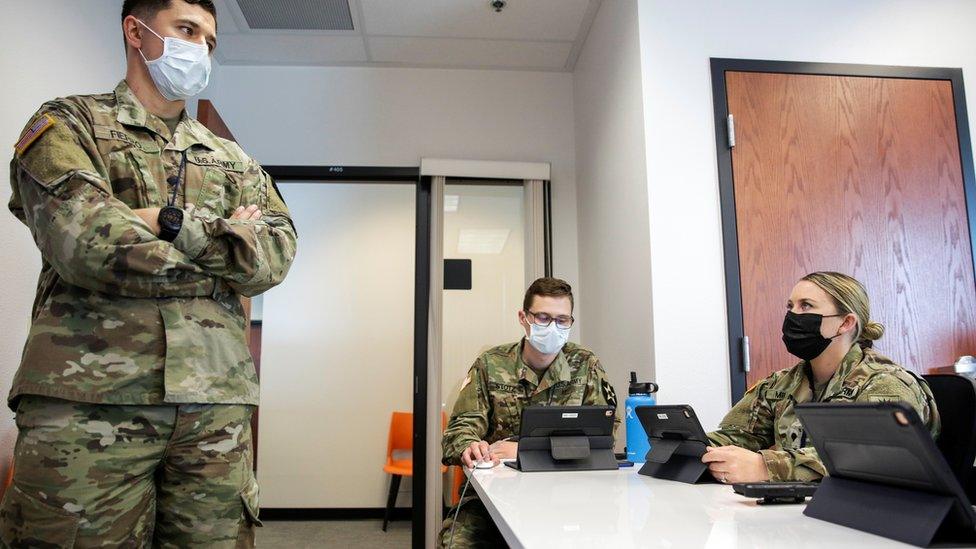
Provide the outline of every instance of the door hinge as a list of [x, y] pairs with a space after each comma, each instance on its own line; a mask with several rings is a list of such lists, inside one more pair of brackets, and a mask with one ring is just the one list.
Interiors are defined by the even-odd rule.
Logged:
[[729, 114], [727, 118], [727, 132], [728, 148], [733, 149], [736, 143], [735, 140], [735, 131], [734, 118], [732, 114]]
[[745, 373], [749, 373], [751, 368], [750, 359], [750, 351], [749, 336], [742, 336], [742, 368]]

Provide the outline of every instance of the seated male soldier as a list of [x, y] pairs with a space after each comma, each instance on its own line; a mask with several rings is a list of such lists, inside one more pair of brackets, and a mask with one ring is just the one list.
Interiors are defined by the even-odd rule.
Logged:
[[[527, 289], [518, 319], [527, 335], [520, 341], [494, 347], [478, 357], [463, 383], [442, 443], [444, 464], [473, 467], [478, 460], [498, 464], [501, 459], [516, 457], [518, 442], [507, 440], [519, 434], [522, 408], [534, 405], [608, 405], [616, 407], [616, 395], [598, 359], [590, 350], [567, 341], [574, 319], [572, 315], [574, 304], [571, 286], [565, 281], [554, 278], [539, 278]], [[440, 534], [440, 546], [454, 548], [505, 547], [505, 542], [481, 501], [470, 491], [458, 508], [451, 509]], [[620, 423], [615, 417], [614, 428]]]

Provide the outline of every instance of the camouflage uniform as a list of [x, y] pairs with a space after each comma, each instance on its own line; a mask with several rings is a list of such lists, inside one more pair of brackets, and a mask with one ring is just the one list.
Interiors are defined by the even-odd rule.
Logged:
[[[598, 359], [590, 350], [568, 342], [541, 378], [521, 360], [524, 343], [520, 342], [499, 346], [485, 352], [476, 360], [463, 384], [442, 441], [444, 465], [461, 465], [461, 454], [471, 443], [482, 440], [493, 443], [519, 434], [522, 408], [535, 405], [617, 405], [615, 393]], [[461, 505], [452, 548], [489, 547], [504, 546], [504, 541], [473, 489], [469, 488]], [[451, 509], [443, 525], [440, 538], [441, 546], [448, 547], [455, 509]], [[615, 416], [614, 431], [619, 424], [619, 417]]]
[[[110, 94], [68, 97], [45, 103], [26, 128], [11, 164], [11, 212], [28, 227], [41, 253], [42, 264], [29, 334], [8, 400], [22, 424], [15, 456], [15, 479], [0, 512], [0, 541], [13, 546], [37, 534], [32, 528], [70, 529], [72, 521], [81, 521], [76, 545], [96, 544], [103, 534], [99, 525], [133, 529], [147, 519], [151, 536], [153, 507], [159, 505], [154, 542], [183, 544], [185, 538], [169, 537], [179, 531], [213, 531], [215, 547], [226, 537], [225, 527], [207, 530], [216, 518], [233, 515], [239, 524], [252, 511], [256, 515], [256, 491], [246, 458], [250, 452], [216, 450], [210, 445], [215, 433], [224, 432], [239, 441], [249, 438], [245, 421], [258, 401], [258, 380], [244, 337], [246, 327], [240, 295], [254, 296], [281, 282], [294, 258], [297, 238], [286, 207], [269, 176], [234, 143], [217, 137], [183, 112], [173, 135], [162, 120], [147, 112], [124, 81]], [[186, 209], [183, 226], [173, 244], [157, 238], [132, 209], [164, 206], [170, 190], [166, 179], [177, 174], [185, 150], [186, 168], [175, 204]], [[136, 496], [111, 496], [125, 483], [154, 478], [157, 497], [148, 508]], [[171, 509], [168, 493], [196, 487], [193, 497], [210, 502], [205, 511], [180, 502], [184, 516]], [[227, 460], [228, 472], [201, 468], [191, 484], [177, 473], [182, 466], [196, 471], [195, 461]], [[114, 443], [87, 439], [83, 432], [93, 414], [108, 418], [90, 429], [116, 433]], [[258, 204], [263, 214], [261, 221], [226, 219], [238, 205]], [[45, 503], [56, 495], [73, 493], [74, 483], [88, 495], [67, 497], [58, 510]], [[153, 470], [137, 473], [159, 443], [165, 446]], [[145, 447], [118, 443], [130, 436], [150, 437]], [[222, 478], [238, 494], [227, 498], [216, 486]], [[176, 453], [177, 444], [197, 448], [197, 456]], [[37, 450], [43, 437], [48, 454]], [[26, 425], [34, 417], [49, 421]], [[198, 421], [185, 423], [195, 413]]]
[[[717, 431], [707, 434], [713, 445], [732, 445], [758, 452], [763, 456], [771, 481], [816, 481], [826, 475], [826, 471], [795, 414], [795, 405], [815, 400], [810, 366], [805, 360], [791, 368], [775, 372], [752, 387], [724, 418]], [[871, 349], [855, 344], [851, 348], [832, 377], [820, 392], [819, 402], [869, 402], [902, 401], [912, 406], [929, 428], [934, 438], [940, 431], [940, 421], [934, 398], [927, 384], [924, 380]]]

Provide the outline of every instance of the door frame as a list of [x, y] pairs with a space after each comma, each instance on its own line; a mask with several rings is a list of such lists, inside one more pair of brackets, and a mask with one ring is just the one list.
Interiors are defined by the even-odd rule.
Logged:
[[726, 71], [835, 76], [850, 76], [950, 81], [952, 88], [965, 200], [974, 269], [976, 274], [976, 181], [962, 68], [917, 67], [759, 60], [720, 58], [710, 58], [722, 228], [729, 343], [731, 393], [732, 403], [738, 402], [747, 390], [747, 376], [743, 366], [743, 347], [744, 327], [739, 254], [732, 165], [732, 151], [728, 144], [728, 101], [725, 75]]
[[[431, 181], [430, 177], [420, 177], [420, 167], [333, 166], [266, 165], [262, 167], [275, 181], [348, 182], [400, 183], [416, 186], [415, 247], [413, 385], [413, 460], [414, 464], [411, 509], [412, 531], [412, 548], [423, 548], [425, 527], [424, 502], [426, 498], [426, 444], [427, 434], [425, 412], [427, 408], [428, 334], [428, 307], [430, 291], [430, 267]], [[382, 509], [357, 510], [353, 509], [316, 509], [312, 510], [286, 510], [275, 514], [278, 518], [325, 519], [353, 517], [381, 517]]]

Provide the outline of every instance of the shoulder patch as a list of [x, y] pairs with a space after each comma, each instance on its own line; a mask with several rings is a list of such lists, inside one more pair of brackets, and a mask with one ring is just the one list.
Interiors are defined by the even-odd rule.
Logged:
[[49, 114], [45, 113], [36, 119], [32, 125], [27, 130], [18, 142], [14, 146], [15, 150], [18, 155], [22, 155], [41, 135], [56, 124], [55, 118]]
[[608, 405], [614, 407], [612, 408], [617, 408], [617, 399], [614, 390], [612, 386], [606, 379], [601, 380], [601, 390], [602, 394]]

